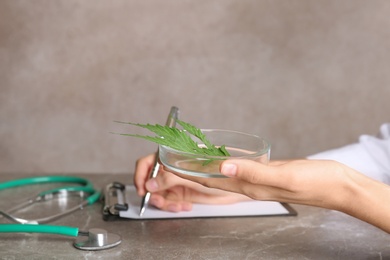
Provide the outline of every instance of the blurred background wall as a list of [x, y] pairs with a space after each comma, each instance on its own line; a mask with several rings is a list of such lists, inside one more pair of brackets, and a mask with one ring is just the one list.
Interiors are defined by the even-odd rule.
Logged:
[[145, 123], [164, 123], [171, 105], [180, 107], [180, 118], [202, 128], [222, 128], [258, 134], [271, 141], [273, 159], [296, 158], [355, 142], [360, 134], [376, 134], [381, 123], [390, 121], [390, 1], [340, 0], [319, 1], [303, 0], [278, 1], [252, 0], [177, 1], [95, 0], [33, 0], [1, 0], [0, 5], [0, 172], [47, 173], [82, 173], [86, 172], [109, 173], [133, 172], [136, 159], [156, 150], [156, 145], [142, 140], [109, 134], [111, 131], [135, 133], [138, 129], [113, 123], [117, 120]]

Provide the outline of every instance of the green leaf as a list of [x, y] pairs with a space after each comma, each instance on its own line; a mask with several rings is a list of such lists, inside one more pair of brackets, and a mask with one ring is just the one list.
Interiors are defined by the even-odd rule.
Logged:
[[[153, 125], [149, 124], [139, 124], [128, 122], [115, 121], [115, 122], [124, 124], [128, 124], [144, 128], [156, 134], [156, 136], [152, 136], [133, 134], [120, 134], [120, 135], [140, 138], [181, 151], [186, 152], [202, 155], [217, 156], [230, 156], [224, 145], [217, 147], [210, 142], [202, 131], [194, 126], [181, 120], [177, 120], [178, 124], [184, 128], [180, 129], [173, 127], [164, 126], [157, 124]], [[191, 135], [197, 139], [207, 147], [200, 147], [198, 143], [191, 138]], [[207, 164], [212, 161], [208, 160], [203, 164]]]
[[177, 123], [182, 126], [184, 130], [185, 130], [192, 135], [200, 139], [206, 147], [210, 149], [214, 149], [215, 147], [206, 137], [201, 130], [190, 124], [180, 120], [177, 120]]

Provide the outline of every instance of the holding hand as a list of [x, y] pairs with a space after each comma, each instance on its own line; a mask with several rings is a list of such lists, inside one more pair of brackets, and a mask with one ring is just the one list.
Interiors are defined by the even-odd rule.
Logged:
[[267, 200], [308, 205], [337, 210], [358, 218], [382, 229], [390, 233], [390, 202], [390, 186], [374, 180], [338, 162], [322, 160], [307, 160], [275, 161], [267, 165], [247, 160], [227, 160], [221, 164], [220, 172], [230, 178], [202, 178], [177, 174], [181, 177], [209, 187], [242, 194], [257, 200]]
[[154, 164], [155, 154], [151, 154], [138, 160], [136, 166], [134, 177], [134, 183], [139, 196], [144, 196], [147, 191], [151, 192], [150, 204], [160, 209], [173, 212], [188, 211], [192, 209], [192, 203], [213, 204], [228, 204], [250, 199], [243, 195], [220, 190], [207, 188], [199, 184], [179, 177], [170, 172], [164, 171], [160, 166], [160, 170], [156, 178], [149, 179], [149, 173]]
[[273, 161], [267, 165], [249, 160], [227, 160], [222, 163], [220, 169], [221, 173], [229, 178], [209, 178], [197, 177], [168, 172], [161, 169], [156, 178], [148, 180], [148, 174], [153, 165], [155, 155], [153, 154], [138, 160], [134, 177], [134, 183], [140, 196], [146, 195], [146, 190], [152, 192], [150, 204], [160, 209], [174, 212], [191, 210], [192, 203], [221, 204], [233, 203], [249, 199], [275, 201], [308, 205], [337, 210], [345, 213], [374, 225], [390, 233], [390, 224], [388, 220], [390, 216], [390, 187], [384, 183], [376, 181], [336, 161], [320, 160], [307, 160]]

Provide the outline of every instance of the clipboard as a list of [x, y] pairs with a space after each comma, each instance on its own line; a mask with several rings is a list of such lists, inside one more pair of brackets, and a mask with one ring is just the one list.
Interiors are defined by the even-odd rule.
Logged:
[[142, 217], [139, 216], [139, 210], [141, 203], [141, 198], [137, 195], [135, 187], [132, 185], [125, 185], [118, 182], [114, 182], [106, 185], [104, 194], [103, 219], [107, 221], [117, 219], [147, 220], [166, 219], [191, 218], [204, 218], [227, 217], [254, 217], [277, 216], [296, 216], [297, 213], [289, 204], [271, 201], [246, 201], [225, 205], [193, 204], [193, 207], [191, 211], [179, 212], [175, 213], [160, 210], [149, 205]]

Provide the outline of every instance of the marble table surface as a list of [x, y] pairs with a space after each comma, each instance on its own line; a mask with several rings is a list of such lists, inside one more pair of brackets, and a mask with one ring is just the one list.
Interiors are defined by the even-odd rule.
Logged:
[[[0, 259], [225, 259], [386, 259], [390, 259], [390, 235], [376, 228], [342, 213], [330, 210], [298, 205], [290, 205], [298, 212], [298, 216], [257, 217], [185, 219], [163, 220], [123, 220], [105, 221], [102, 217], [102, 203], [97, 203], [50, 223], [54, 225], [64, 225], [77, 227], [81, 230], [87, 230], [91, 228], [104, 228], [109, 232], [119, 234], [122, 238], [122, 243], [114, 248], [101, 251], [87, 251], [79, 250], [73, 247], [74, 237], [45, 234], [19, 233], [0, 233]], [[30, 196], [43, 189], [42, 184], [22, 188], [20, 187], [0, 191], [0, 209], [5, 210], [14, 204], [21, 201], [24, 196]], [[119, 181], [129, 185], [132, 181], [132, 174], [71, 174], [77, 176], [88, 178], [97, 187], [102, 188], [107, 184], [113, 181]], [[25, 174], [0, 174], [1, 183], [8, 180], [29, 176]], [[0, 218], [0, 223], [9, 223], [6, 219]], [[33, 211], [39, 211], [39, 206], [34, 206]]]

